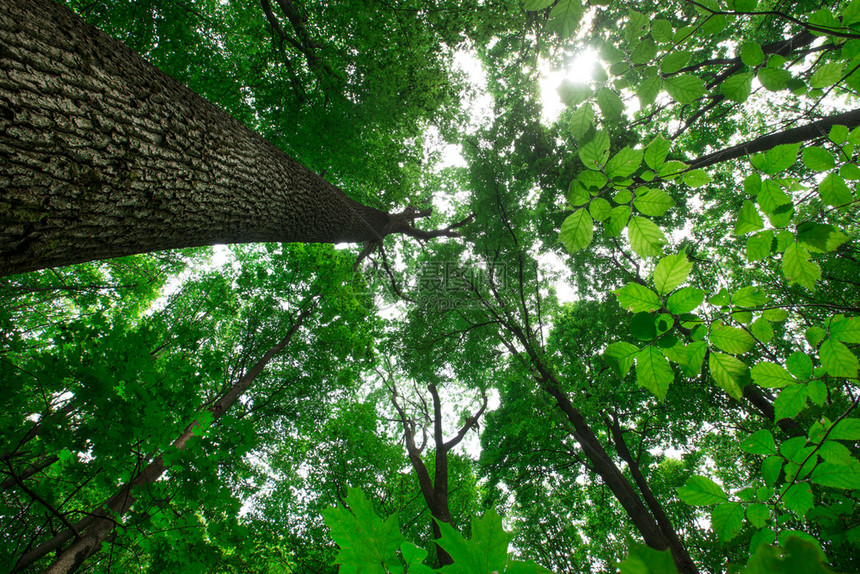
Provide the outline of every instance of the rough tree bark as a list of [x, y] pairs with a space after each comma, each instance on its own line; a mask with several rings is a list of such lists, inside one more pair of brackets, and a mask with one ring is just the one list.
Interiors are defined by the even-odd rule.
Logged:
[[0, 0], [0, 275], [151, 251], [223, 243], [264, 242], [377, 242], [390, 233], [403, 233], [422, 238], [455, 234], [449, 230], [425, 231], [414, 229], [414, 220], [427, 212], [392, 214], [358, 203], [221, 110], [143, 60], [130, 49], [87, 24], [64, 7], [50, 0]]

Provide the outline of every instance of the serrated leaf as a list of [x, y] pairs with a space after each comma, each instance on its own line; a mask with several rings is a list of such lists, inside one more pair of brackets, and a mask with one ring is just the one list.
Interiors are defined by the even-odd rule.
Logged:
[[627, 204], [631, 201], [633, 197], [632, 192], [628, 189], [623, 189], [614, 194], [613, 201], [617, 204]]
[[759, 341], [766, 343], [773, 339], [775, 335], [773, 328], [770, 323], [770, 322], [762, 317], [753, 322], [750, 328], [752, 335]]
[[562, 224], [559, 238], [569, 252], [574, 253], [585, 248], [592, 242], [593, 236], [593, 220], [590, 214], [584, 209], [578, 209], [574, 213], [567, 217]]
[[829, 331], [832, 338], [843, 343], [860, 343], [860, 318], [854, 317], [849, 318], [836, 318], [832, 320], [829, 326]]
[[572, 135], [577, 139], [582, 138], [588, 131], [592, 124], [594, 116], [594, 112], [590, 103], [585, 103], [576, 109], [570, 117], [569, 126]]
[[600, 170], [605, 164], [608, 159], [609, 155], [610, 140], [607, 134], [603, 132], [597, 132], [592, 140], [580, 148], [579, 156], [584, 165], [589, 169]]
[[530, 11], [539, 11], [544, 9], [548, 7], [554, 3], [554, 0], [524, 0], [524, 6], [525, 10]]
[[547, 25], [548, 29], [556, 33], [563, 39], [571, 37], [575, 33], [581, 18], [583, 12], [583, 8], [581, 0], [558, 0], [558, 2], [551, 11]]
[[686, 170], [687, 166], [685, 163], [675, 160], [669, 160], [658, 167], [657, 172], [659, 177], [670, 181], [676, 178]]
[[763, 528], [767, 523], [770, 517], [770, 509], [765, 504], [752, 504], [746, 508], [746, 516], [748, 521], [756, 528]]
[[657, 55], [657, 47], [655, 42], [650, 36], [646, 36], [636, 45], [631, 54], [630, 57], [631, 62], [638, 65], [645, 64], [651, 61]]
[[661, 135], [658, 135], [649, 143], [644, 152], [644, 160], [647, 165], [655, 170], [664, 163], [669, 151], [671, 143]]
[[762, 218], [752, 201], [748, 200], [744, 200], [743, 205], [736, 221], [734, 231], [735, 235], [742, 235], [750, 232], [760, 230], [765, 226]]
[[825, 486], [842, 489], [853, 490], [860, 489], [860, 474], [856, 461], [851, 461], [851, 463], [846, 465], [830, 462], [824, 462], [818, 465], [813, 471], [810, 479], [813, 483]]
[[743, 451], [751, 454], [770, 455], [775, 455], [777, 452], [774, 438], [770, 431], [764, 429], [757, 431], [740, 442], [740, 447]]
[[598, 91], [596, 99], [599, 107], [604, 116], [611, 118], [619, 118], [624, 110], [624, 104], [619, 95], [613, 90], [605, 86]]
[[809, 260], [809, 252], [805, 247], [801, 246], [796, 243], [793, 243], [788, 246], [783, 255], [782, 266], [783, 273], [790, 283], [798, 283], [810, 290], [814, 290], [815, 284], [821, 277], [821, 273], [820, 266], [816, 263]]
[[797, 231], [797, 238], [799, 242], [812, 251], [820, 253], [832, 251], [836, 250], [843, 244], [848, 241], [848, 237], [838, 229], [831, 225], [806, 222], [798, 226]]
[[772, 388], [780, 388], [798, 382], [781, 366], [773, 363], [765, 362], [760, 362], [753, 366], [751, 373], [753, 381], [761, 387]]
[[589, 201], [591, 196], [581, 183], [576, 180], [573, 180], [570, 185], [567, 197], [568, 202], [573, 206], [577, 207], [585, 205]]
[[785, 89], [789, 81], [792, 77], [789, 71], [782, 69], [768, 67], [758, 69], [757, 76], [763, 87], [773, 92]]
[[813, 88], [826, 88], [833, 85], [842, 79], [843, 75], [844, 64], [841, 60], [824, 64], [815, 71], [809, 81], [809, 85]]
[[768, 229], [748, 238], [746, 246], [746, 257], [749, 262], [759, 261], [771, 255], [774, 236], [773, 230]]
[[732, 356], [720, 353], [711, 352], [709, 358], [709, 367], [711, 375], [715, 382], [731, 396], [737, 400], [740, 400], [742, 396], [742, 388], [749, 376], [749, 370], [746, 364]]
[[740, 53], [741, 60], [746, 66], [755, 67], [761, 65], [764, 61], [764, 52], [758, 43], [749, 41], [741, 44]]
[[769, 175], [775, 175], [791, 167], [796, 161], [800, 144], [785, 144], [777, 146], [766, 152], [755, 155], [751, 157], [751, 161], [754, 167]]
[[577, 175], [577, 179], [585, 188], [592, 189], [601, 189], [608, 181], [606, 177], [602, 172], [588, 169], [582, 171]]
[[740, 531], [743, 522], [744, 512], [744, 508], [740, 503], [734, 502], [725, 502], [715, 507], [711, 513], [712, 526], [721, 541], [726, 542], [732, 540]]
[[598, 197], [592, 200], [589, 206], [589, 211], [594, 220], [603, 221], [609, 217], [611, 211], [611, 207], [608, 201], [602, 198]]
[[697, 475], [693, 475], [686, 481], [685, 485], [676, 489], [678, 495], [681, 500], [687, 504], [693, 506], [705, 506], [724, 502], [728, 500], [728, 496], [719, 485], [712, 480], [706, 477]]
[[701, 78], [687, 74], [664, 78], [663, 83], [664, 88], [671, 97], [676, 101], [682, 104], [689, 104], [705, 94], [706, 90], [704, 82]]
[[507, 551], [509, 543], [513, 536], [504, 531], [501, 520], [495, 510], [491, 508], [485, 512], [482, 518], [473, 517], [471, 523], [471, 538], [467, 540], [449, 524], [434, 519], [439, 528], [441, 535], [437, 542], [441, 546], [448, 552], [457, 568], [456, 572], [469, 573], [484, 573], [489, 574], [495, 571], [504, 572], [508, 559]]
[[641, 217], [635, 216], [630, 219], [628, 226], [628, 234], [631, 247], [639, 256], [644, 258], [662, 255], [662, 247], [668, 242], [661, 229], [652, 221]]
[[836, 163], [835, 159], [830, 152], [820, 147], [807, 147], [802, 150], [802, 161], [806, 167], [813, 171], [820, 172], [827, 171], [835, 167]]
[[742, 73], [734, 74], [725, 80], [720, 86], [720, 92], [730, 100], [740, 103], [745, 102], [751, 95], [753, 74], [749, 73]]
[[643, 150], [635, 150], [625, 146], [606, 163], [605, 172], [606, 176], [610, 178], [627, 177], [633, 174], [638, 168], [642, 161], [643, 155]]
[[777, 421], [787, 418], [792, 418], [798, 415], [806, 404], [807, 394], [807, 390], [805, 385], [797, 384], [784, 387], [774, 401], [775, 419]]
[[818, 406], [822, 406], [827, 398], [827, 387], [822, 381], [818, 380], [807, 382], [807, 394], [810, 401]]
[[731, 304], [737, 307], [748, 308], [755, 308], [765, 304], [767, 301], [767, 296], [763, 289], [759, 286], [753, 285], [740, 288], [731, 295]]
[[664, 400], [669, 387], [674, 378], [673, 372], [667, 360], [660, 350], [653, 346], [649, 346], [639, 352], [636, 359], [636, 366], [637, 384], [649, 390], [660, 400]]
[[621, 574], [677, 574], [677, 568], [673, 558], [671, 552], [668, 548], [661, 551], [631, 541], [629, 555], [625, 560], [618, 564], [618, 572]]
[[630, 334], [639, 339], [645, 341], [649, 341], [653, 339], [658, 335], [654, 318], [648, 312], [641, 312], [636, 314], [635, 314], [630, 323]]
[[726, 352], [734, 354], [742, 354], [751, 350], [755, 345], [755, 340], [747, 331], [734, 327], [715, 324], [710, 329], [709, 341], [718, 348]]
[[656, 217], [662, 216], [675, 205], [674, 200], [663, 190], [656, 188], [646, 189], [640, 192], [641, 188], [636, 191], [636, 197], [633, 203], [639, 212], [645, 215]]
[[661, 87], [661, 79], [659, 75], [654, 74], [641, 82], [636, 92], [637, 97], [640, 102], [640, 106], [644, 108], [654, 103]]
[[828, 136], [831, 141], [836, 144], [840, 145], [847, 141], [849, 136], [850, 131], [848, 127], [844, 125], [832, 125]]
[[814, 348], [818, 347], [819, 343], [823, 340], [826, 335], [826, 331], [822, 328], [817, 326], [812, 326], [806, 330], [804, 335], [808, 343]]
[[664, 295], [669, 293], [681, 284], [686, 280], [692, 268], [692, 264], [687, 257], [686, 253], [683, 250], [680, 254], [674, 255], [669, 255], [661, 259], [657, 264], [654, 271], [654, 280], [658, 293]]
[[604, 352], [604, 356], [606, 357], [608, 362], [615, 372], [620, 378], [624, 378], [630, 370], [639, 351], [638, 347], [626, 342], [614, 342], [609, 344]]
[[698, 307], [704, 301], [705, 293], [703, 290], [693, 287], [685, 287], [674, 293], [667, 299], [667, 308], [670, 313], [677, 314], [687, 313], [692, 311]]
[[795, 483], [787, 489], [783, 494], [782, 501], [786, 508], [794, 512], [800, 516], [804, 516], [814, 505], [812, 492], [809, 483]]
[[781, 456], [772, 456], [765, 459], [762, 464], [762, 475], [767, 485], [774, 485], [778, 479], [783, 466], [784, 460]]
[[829, 338], [822, 343], [819, 349], [819, 357], [822, 365], [828, 374], [834, 377], [857, 378], [860, 367], [857, 357], [843, 344], [833, 338]]
[[613, 208], [608, 221], [605, 225], [606, 233], [612, 237], [619, 237], [624, 229], [626, 228], [631, 214], [631, 208], [627, 205], [621, 205]]
[[565, 79], [560, 85], [558, 89], [558, 94], [563, 103], [571, 108], [577, 106], [592, 96], [593, 92], [590, 86], [581, 82], [577, 82]]
[[812, 377], [813, 371], [813, 364], [811, 358], [801, 351], [795, 351], [786, 359], [786, 365], [788, 372], [802, 381], [805, 381]]
[[695, 377], [701, 373], [703, 361], [707, 351], [707, 344], [703, 341], [695, 341], [687, 345], [687, 362], [683, 369], [686, 375], [690, 377]]
[[837, 422], [828, 433], [828, 438], [836, 440], [849, 440], [853, 441], [860, 440], [860, 419], [854, 418], [846, 418]]
[[818, 190], [820, 197], [825, 204], [837, 207], [850, 203], [853, 199], [852, 193], [842, 177], [835, 173], [829, 173], [820, 184]]
[[686, 66], [689, 61], [692, 53], [684, 49], [667, 53], [661, 60], [660, 65], [661, 73], [664, 75], [674, 74]]
[[699, 188], [713, 181], [708, 173], [701, 169], [695, 169], [686, 172], [683, 176], [683, 180], [685, 184], [692, 188]]
[[629, 283], [614, 292], [621, 306], [635, 313], [642, 312], [649, 312], [657, 310], [662, 306], [662, 302], [656, 293], [644, 286], [637, 283]]

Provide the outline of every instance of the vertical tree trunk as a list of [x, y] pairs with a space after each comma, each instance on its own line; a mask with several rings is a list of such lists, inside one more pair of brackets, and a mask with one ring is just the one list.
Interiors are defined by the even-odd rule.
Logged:
[[0, 275], [143, 252], [210, 244], [269, 241], [288, 242], [343, 242], [376, 241], [388, 232], [389, 216], [385, 212], [359, 204], [222, 111], [143, 60], [130, 49], [87, 24], [64, 7], [50, 0], [0, 0]]

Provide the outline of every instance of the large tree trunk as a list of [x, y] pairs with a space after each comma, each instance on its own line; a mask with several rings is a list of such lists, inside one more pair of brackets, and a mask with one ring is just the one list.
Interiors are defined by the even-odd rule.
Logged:
[[215, 106], [155, 68], [125, 46], [83, 22], [69, 10], [49, 0], [0, 0], [0, 275], [143, 252], [220, 243], [261, 242], [347, 242], [376, 241], [393, 230], [390, 214], [358, 203]]

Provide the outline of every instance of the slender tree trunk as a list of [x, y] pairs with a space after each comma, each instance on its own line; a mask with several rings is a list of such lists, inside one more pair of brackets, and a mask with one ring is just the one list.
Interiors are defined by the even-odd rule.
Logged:
[[0, 0], [0, 275], [151, 251], [223, 243], [262, 242], [349, 242], [376, 241], [392, 232], [408, 233], [396, 216], [358, 203], [215, 106], [155, 68], [125, 46], [88, 25], [63, 6], [50, 0]]
[[[137, 497], [137, 489], [158, 480], [169, 466], [160, 454], [145, 467], [113, 497], [88, 516], [21, 557], [12, 571], [21, 572], [51, 552], [58, 552], [54, 562], [45, 570], [45, 574], [69, 574], [76, 571], [87, 558], [99, 550], [102, 542], [108, 540], [121, 517], [132, 507]], [[211, 414], [213, 423], [223, 415], [249, 387], [273, 358], [285, 348], [314, 308], [315, 304], [309, 304], [299, 315], [285, 336], [265, 353], [238, 381], [207, 409]], [[181, 450], [196, 433], [200, 423], [195, 419], [173, 443], [173, 447]], [[73, 543], [63, 550], [63, 544], [74, 539]]]

